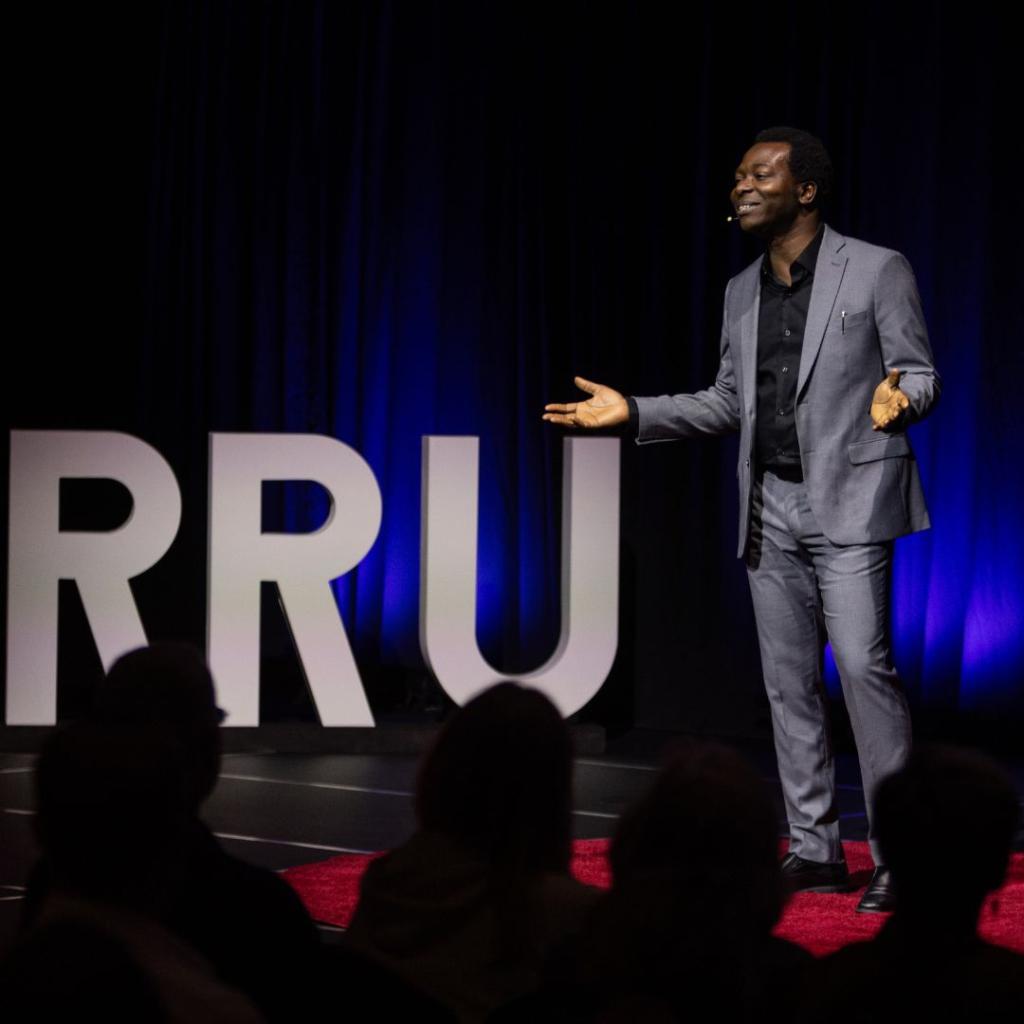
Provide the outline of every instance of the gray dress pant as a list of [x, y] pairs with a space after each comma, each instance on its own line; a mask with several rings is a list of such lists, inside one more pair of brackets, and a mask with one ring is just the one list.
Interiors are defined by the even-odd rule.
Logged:
[[834, 768], [822, 675], [825, 638], [831, 643], [857, 748], [869, 818], [869, 839], [875, 863], [881, 863], [870, 812], [878, 782], [901, 766], [910, 752], [911, 730], [907, 701], [890, 656], [888, 602], [893, 543], [835, 546], [823, 535], [809, 504], [805, 484], [764, 471], [755, 482], [752, 497], [752, 531], [746, 559], [780, 776], [790, 830], [790, 851], [810, 861], [837, 862], [843, 858], [839, 837]]

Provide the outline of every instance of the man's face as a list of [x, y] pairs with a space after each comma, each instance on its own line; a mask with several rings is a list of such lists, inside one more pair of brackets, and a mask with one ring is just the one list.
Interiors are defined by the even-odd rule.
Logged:
[[[789, 227], [794, 221], [802, 205], [800, 201], [801, 187], [792, 175], [789, 165], [790, 144], [786, 142], [764, 142], [756, 144], [746, 152], [736, 170], [734, 185], [730, 197], [744, 231], [763, 237], [770, 237]], [[803, 194], [806, 200], [813, 195], [805, 184]]]

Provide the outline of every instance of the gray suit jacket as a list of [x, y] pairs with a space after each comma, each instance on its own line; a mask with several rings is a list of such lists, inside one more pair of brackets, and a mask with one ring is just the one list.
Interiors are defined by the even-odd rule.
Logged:
[[[916, 284], [909, 263], [900, 253], [838, 234], [826, 224], [816, 264], [797, 382], [796, 426], [809, 501], [825, 537], [837, 545], [883, 542], [930, 526], [916, 463], [904, 428], [932, 410], [940, 390]], [[740, 431], [738, 474], [740, 503], [739, 556], [743, 557], [749, 533], [755, 433], [757, 349], [761, 261], [760, 257], [727, 284], [721, 336], [721, 363], [713, 386], [697, 393], [635, 399], [639, 416], [638, 443]], [[874, 388], [894, 367], [904, 372], [899, 386], [911, 403], [897, 431], [873, 432], [869, 409]]]

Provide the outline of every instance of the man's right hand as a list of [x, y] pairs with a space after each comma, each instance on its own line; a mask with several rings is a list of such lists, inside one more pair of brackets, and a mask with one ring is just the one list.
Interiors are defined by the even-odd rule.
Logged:
[[592, 396], [588, 401], [562, 404], [549, 404], [545, 406], [544, 420], [568, 426], [588, 428], [606, 428], [620, 425], [628, 421], [629, 415], [628, 403], [623, 395], [608, 387], [590, 382], [580, 377], [574, 377], [576, 386]]

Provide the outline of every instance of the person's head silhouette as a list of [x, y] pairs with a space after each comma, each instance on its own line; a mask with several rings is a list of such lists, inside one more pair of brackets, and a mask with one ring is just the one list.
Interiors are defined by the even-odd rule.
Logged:
[[691, 742], [681, 749], [663, 769], [647, 794], [624, 814], [612, 844], [611, 859], [615, 887], [646, 875], [658, 874], [666, 879], [667, 889], [688, 905], [696, 907], [705, 896], [717, 901], [720, 913], [728, 902], [745, 918], [749, 928], [767, 933], [780, 915], [784, 894], [778, 863], [777, 824], [773, 805], [758, 775], [737, 752], [718, 744]]
[[1012, 782], [996, 764], [978, 752], [935, 746], [916, 748], [904, 767], [883, 781], [876, 796], [875, 809], [881, 849], [895, 881], [898, 914], [904, 918], [925, 920], [944, 931], [974, 929], [985, 896], [1003, 882], [1020, 811]]
[[505, 682], [492, 687], [459, 709], [446, 725], [422, 766], [417, 793], [417, 811], [421, 827], [448, 835], [493, 865], [502, 865], [528, 874], [546, 870], [566, 872], [570, 854], [571, 739], [560, 713], [541, 692]]
[[184, 644], [163, 643], [133, 650], [117, 660], [96, 691], [93, 718], [108, 725], [132, 727], [144, 726], [163, 732], [182, 757], [188, 795], [196, 809], [215, 788], [220, 765], [221, 745], [219, 726], [225, 715], [216, 704], [213, 680], [204, 660], [194, 648]]

